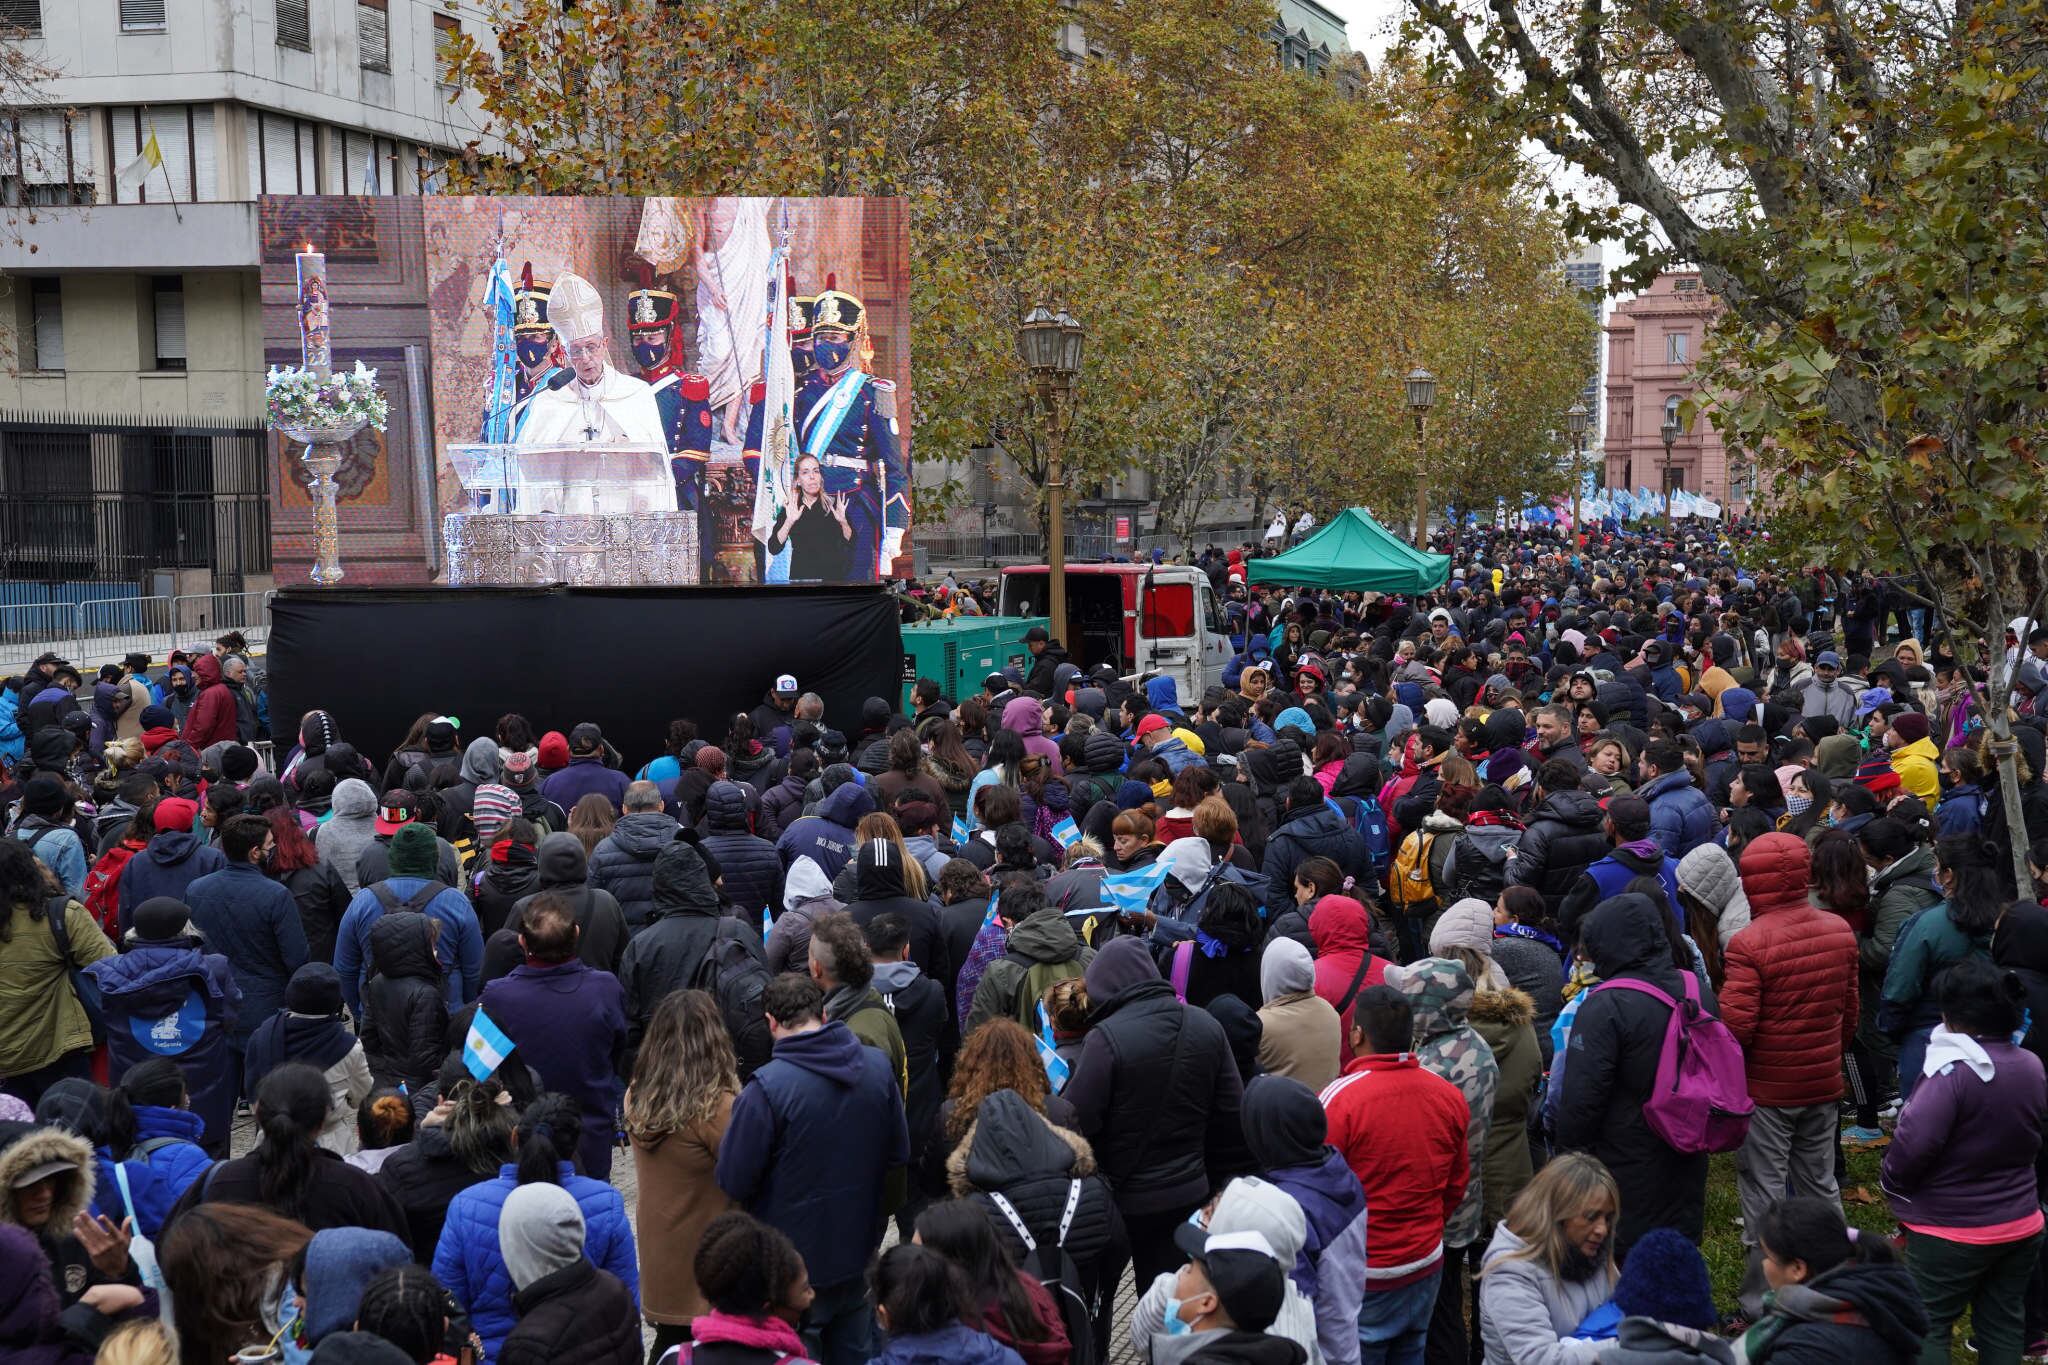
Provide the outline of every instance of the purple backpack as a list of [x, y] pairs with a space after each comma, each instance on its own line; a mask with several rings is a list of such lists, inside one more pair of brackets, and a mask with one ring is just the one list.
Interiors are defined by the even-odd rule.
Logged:
[[1688, 1154], [1732, 1152], [1743, 1145], [1755, 1104], [1748, 1095], [1742, 1049], [1723, 1022], [1701, 1008], [1697, 980], [1690, 972], [1682, 972], [1686, 998], [1682, 1006], [1660, 988], [1635, 978], [1601, 982], [1594, 990], [1626, 989], [1650, 996], [1670, 1008], [1670, 1017], [1659, 1058], [1653, 1091], [1642, 1108], [1649, 1129], [1676, 1152]]

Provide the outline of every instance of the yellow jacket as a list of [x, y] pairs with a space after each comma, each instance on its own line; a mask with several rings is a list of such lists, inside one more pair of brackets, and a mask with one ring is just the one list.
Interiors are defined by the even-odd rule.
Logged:
[[1890, 756], [1891, 766], [1898, 775], [1904, 788], [1922, 800], [1931, 811], [1939, 800], [1938, 751], [1930, 738], [1921, 738], [1893, 750]]

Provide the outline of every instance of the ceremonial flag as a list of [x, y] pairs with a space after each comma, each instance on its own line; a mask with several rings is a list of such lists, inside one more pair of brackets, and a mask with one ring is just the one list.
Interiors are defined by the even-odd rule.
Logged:
[[152, 125], [137, 157], [121, 168], [117, 175], [117, 182], [122, 188], [132, 191], [139, 189], [147, 179], [151, 170], [163, 166], [164, 159], [155, 131]]
[[[769, 313], [763, 369], [762, 445], [750, 525], [752, 536], [765, 547], [791, 493], [793, 478], [795, 380], [789, 345], [790, 302], [785, 293], [789, 235], [784, 231], [782, 244], [772, 253], [768, 265], [767, 305]], [[763, 579], [769, 583], [788, 581], [789, 547], [785, 545], [783, 551], [769, 557]]]
[[1082, 834], [1072, 816], [1067, 816], [1052, 827], [1050, 834], [1065, 848], [1070, 848], [1081, 841]]
[[1162, 860], [1143, 867], [1124, 872], [1105, 875], [1101, 880], [1102, 893], [1119, 914], [1136, 914], [1145, 910], [1151, 898], [1168, 874], [1171, 865]]
[[509, 444], [515, 435], [512, 408], [516, 402], [517, 353], [513, 330], [516, 307], [516, 287], [507, 261], [501, 253], [493, 262], [487, 282], [484, 304], [492, 335], [491, 366], [485, 397], [481, 441], [487, 444]]
[[1047, 1010], [1042, 1000], [1036, 1005], [1040, 1028], [1037, 1045], [1041, 1061], [1045, 1067], [1052, 1092], [1058, 1094], [1068, 1079], [1071, 1071], [1070, 1064], [1058, 1054], [1052, 1025]]
[[515, 1044], [479, 1007], [474, 1014], [463, 1046], [463, 1062], [475, 1080], [480, 1082], [488, 1078], [514, 1050]]

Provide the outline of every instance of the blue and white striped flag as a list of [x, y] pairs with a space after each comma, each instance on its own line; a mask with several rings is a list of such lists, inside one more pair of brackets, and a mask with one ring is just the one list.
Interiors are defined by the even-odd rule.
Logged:
[[1169, 873], [1170, 865], [1163, 860], [1157, 860], [1149, 865], [1129, 871], [1105, 875], [1101, 880], [1102, 893], [1118, 914], [1138, 914], [1146, 909], [1152, 897]]
[[956, 845], [965, 845], [971, 837], [971, 830], [966, 819], [962, 816], [956, 815], [953, 819], [951, 828], [952, 838]]
[[1045, 1067], [1052, 1092], [1056, 1094], [1062, 1090], [1070, 1075], [1071, 1067], [1067, 1060], [1058, 1055], [1053, 1028], [1047, 1010], [1042, 1000], [1036, 1005], [1040, 1029], [1037, 1041], [1037, 1047], [1042, 1062]]
[[1050, 832], [1053, 838], [1059, 842], [1063, 848], [1071, 848], [1081, 840], [1082, 834], [1072, 816], [1068, 816], [1062, 819], [1052, 827]]
[[992, 891], [981, 927], [985, 929], [997, 922], [998, 917], [997, 913], [1000, 895], [1000, 889]]
[[764, 905], [761, 925], [762, 937], [764, 945], [772, 932], [774, 921], [771, 906]]
[[463, 1060], [471, 1074], [478, 1082], [488, 1078], [515, 1049], [513, 1041], [479, 1008], [474, 1014], [463, 1046]]

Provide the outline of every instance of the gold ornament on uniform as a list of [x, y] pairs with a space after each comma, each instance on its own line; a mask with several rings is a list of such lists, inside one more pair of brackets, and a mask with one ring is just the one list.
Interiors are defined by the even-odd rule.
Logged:
[[539, 323], [539, 311], [535, 300], [530, 296], [519, 298], [515, 320], [519, 323], [529, 325], [535, 325]]
[[637, 324], [653, 324], [657, 320], [652, 298], [644, 292], [634, 295], [632, 321]]

